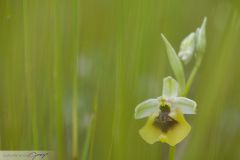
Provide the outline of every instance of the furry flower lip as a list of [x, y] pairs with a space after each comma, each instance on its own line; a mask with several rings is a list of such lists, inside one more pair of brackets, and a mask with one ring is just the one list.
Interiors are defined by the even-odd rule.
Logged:
[[191, 127], [185, 119], [184, 114], [196, 114], [196, 106], [197, 106], [196, 102], [192, 100], [185, 97], [178, 96], [179, 94], [179, 86], [177, 81], [171, 77], [166, 77], [163, 81], [163, 85], [162, 96], [157, 98], [149, 99], [139, 104], [135, 109], [135, 119], [140, 119], [149, 117], [144, 127], [139, 130], [140, 135], [147, 143], [152, 144], [159, 141], [164, 143], [168, 143], [169, 145], [174, 146], [178, 143], [182, 141], [189, 133], [191, 129]]
[[160, 111], [161, 111], [157, 117], [155, 119], [153, 124], [155, 127], [159, 127], [162, 131], [162, 132], [166, 132], [165, 133], [170, 129], [175, 126], [178, 122], [174, 119], [169, 116], [170, 111], [170, 107], [169, 106], [165, 104], [166, 105], [160, 105]]

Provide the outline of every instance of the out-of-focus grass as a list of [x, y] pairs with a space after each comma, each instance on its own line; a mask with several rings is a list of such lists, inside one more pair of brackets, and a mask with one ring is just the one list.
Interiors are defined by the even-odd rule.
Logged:
[[[168, 150], [167, 145], [159, 143], [152, 145], [146, 144], [138, 134], [138, 129], [143, 126], [146, 120], [138, 121], [133, 120], [134, 107], [140, 102], [150, 97], [160, 96], [162, 87], [162, 78], [172, 74], [167, 59], [163, 43], [160, 38], [160, 33], [164, 33], [176, 49], [184, 36], [198, 27], [204, 16], [208, 17], [207, 31], [208, 43], [206, 54], [189, 96], [198, 102], [198, 112], [196, 116], [188, 116], [192, 129], [190, 136], [177, 146], [177, 159], [183, 159], [196, 160], [204, 158], [209, 159], [240, 159], [240, 154], [237, 150], [240, 146], [240, 129], [239, 124], [240, 104], [239, 93], [240, 87], [238, 83], [240, 79], [239, 65], [240, 53], [239, 49], [240, 33], [240, 3], [236, 0], [221, 1], [159, 0], [118, 0], [114, 1], [104, 0], [70, 0], [44, 0], [40, 1], [21, 0], [1, 0], [0, 6], [0, 149], [5, 150], [55, 150], [61, 159], [114, 160], [132, 159], [145, 160], [166, 159]], [[185, 69], [191, 68], [191, 64]]]

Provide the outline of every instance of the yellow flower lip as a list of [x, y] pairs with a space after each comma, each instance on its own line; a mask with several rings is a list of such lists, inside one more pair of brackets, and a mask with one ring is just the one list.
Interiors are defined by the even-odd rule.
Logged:
[[172, 113], [167, 116], [171, 117], [169, 116], [175, 116], [170, 118], [174, 119], [177, 123], [172, 126], [166, 130], [164, 130], [160, 127], [156, 127], [154, 124], [156, 117], [158, 117], [159, 113], [160, 112], [157, 112], [151, 115], [148, 120], [144, 127], [139, 130], [139, 132], [141, 136], [147, 143], [152, 144], [159, 141], [165, 143], [170, 144], [168, 145], [174, 146], [178, 143], [182, 141], [189, 133], [191, 129], [191, 127], [187, 122], [184, 117], [182, 113], [179, 109], [175, 109]]

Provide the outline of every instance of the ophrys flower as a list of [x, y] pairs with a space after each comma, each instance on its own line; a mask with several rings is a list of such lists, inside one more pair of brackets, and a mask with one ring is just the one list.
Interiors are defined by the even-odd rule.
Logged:
[[190, 133], [191, 127], [185, 119], [183, 114], [195, 114], [196, 106], [196, 102], [185, 97], [179, 97], [179, 86], [176, 80], [171, 77], [168, 77], [163, 79], [163, 87], [162, 96], [153, 99], [149, 99], [139, 104], [135, 109], [135, 119], [139, 119], [149, 117], [144, 127], [139, 130], [141, 136], [147, 143], [152, 144], [158, 141], [164, 142], [169, 144], [169, 145], [173, 146], [181, 141]]

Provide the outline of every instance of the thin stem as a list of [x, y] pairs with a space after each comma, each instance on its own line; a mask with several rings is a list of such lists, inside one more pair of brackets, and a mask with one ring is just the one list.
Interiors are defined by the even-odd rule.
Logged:
[[90, 121], [90, 126], [89, 126], [86, 138], [83, 149], [82, 158], [82, 160], [87, 160], [88, 158], [89, 148], [91, 137], [91, 133], [93, 129], [92, 130], [93, 126], [93, 121], [94, 123], [95, 119], [93, 114]]
[[175, 152], [176, 148], [175, 146], [170, 146], [169, 151], [169, 160], [174, 160], [175, 156]]
[[196, 63], [193, 69], [192, 70], [192, 71], [188, 79], [185, 89], [182, 94], [182, 96], [186, 96], [190, 90], [192, 84], [198, 70], [200, 66], [202, 61], [202, 57], [199, 57], [199, 58]]
[[56, 111], [57, 129], [57, 156], [59, 160], [65, 159], [63, 158], [64, 153], [63, 138], [64, 140], [63, 129], [63, 119], [62, 100], [62, 85], [61, 64], [62, 59], [61, 54], [61, 32], [60, 23], [61, 25], [59, 14], [59, 5], [57, 1], [58, 0], [55, 0], [53, 5], [54, 5], [53, 9], [54, 25], [53, 24], [54, 30], [54, 42], [53, 61], [53, 77], [54, 87], [53, 85], [54, 91], [54, 96], [53, 94], [54, 102], [54, 107]]
[[[73, 160], [77, 160], [78, 158], [78, 114], [77, 110], [78, 102], [78, 84], [77, 73], [76, 68], [74, 69], [73, 78], [73, 95], [72, 104], [73, 102], [72, 109], [72, 158]], [[73, 66], [76, 67], [78, 62], [76, 62], [76, 65]], [[77, 58], [76, 56], [75, 58]]]
[[79, 117], [78, 116], [78, 107], [79, 103], [78, 99], [79, 91], [78, 92], [79, 87], [78, 74], [77, 70], [78, 64], [78, 56], [80, 48], [79, 47], [79, 32], [80, 22], [79, 18], [80, 18], [79, 10], [80, 4], [79, 0], [73, 0], [73, 8], [72, 12], [74, 24], [73, 22], [73, 31], [74, 35], [73, 44], [73, 59], [74, 63], [73, 68], [73, 86], [72, 90], [73, 94], [72, 105], [72, 158], [73, 160], [77, 160], [79, 159], [78, 148], [78, 124], [79, 124], [78, 121]]
[[[92, 160], [93, 159], [93, 155], [94, 141], [95, 135], [94, 135], [96, 128], [96, 124], [98, 108], [98, 95], [99, 91], [98, 90], [100, 89], [97, 89], [97, 91], [94, 102], [93, 111], [94, 113], [92, 119], [91, 126], [91, 130], [89, 134], [90, 134], [89, 144], [88, 148], [89, 146], [89, 156], [88, 160]], [[87, 158], [86, 159], [82, 159], [82, 160], [86, 160]]]

